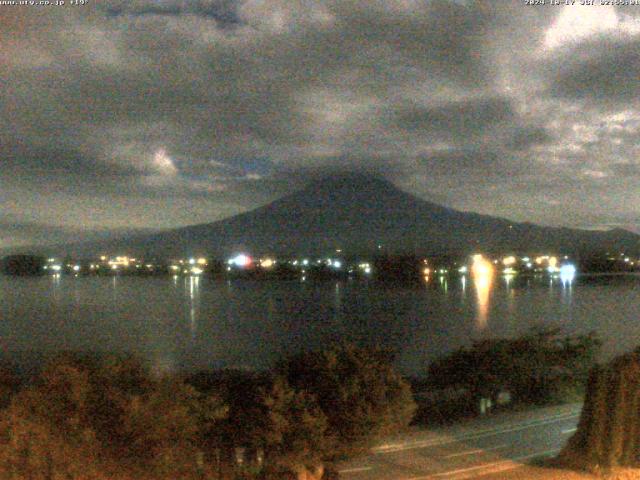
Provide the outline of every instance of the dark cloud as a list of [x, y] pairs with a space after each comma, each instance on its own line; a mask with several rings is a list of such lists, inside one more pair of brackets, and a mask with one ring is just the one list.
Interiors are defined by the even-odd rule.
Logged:
[[[370, 0], [365, 1], [217, 0], [118, 1], [80, 8], [0, 9], [0, 84], [0, 182], [0, 215], [13, 215], [16, 224], [59, 225], [79, 231], [101, 228], [163, 228], [215, 220], [259, 205], [324, 174], [355, 171], [383, 175], [411, 191], [464, 209], [545, 223], [570, 224], [606, 190], [610, 199], [594, 215], [637, 218], [638, 193], [627, 182], [636, 173], [640, 120], [634, 82], [640, 72], [634, 9], [612, 9], [595, 34], [581, 15], [594, 10], [526, 9], [518, 2]], [[17, 238], [45, 238], [25, 227], [11, 230]], [[556, 199], [562, 198], [563, 212], [551, 211]]]
[[516, 128], [513, 133], [511, 138], [509, 141], [508, 146], [517, 151], [522, 151], [536, 145], [551, 143], [555, 138], [546, 128], [535, 125], [530, 125]]
[[601, 40], [584, 45], [584, 51], [572, 58], [563, 58], [551, 80], [552, 84], [551, 91], [555, 96], [573, 100], [592, 100], [608, 106], [618, 106], [622, 103], [637, 100], [637, 80], [640, 76], [640, 40], [623, 42], [610, 40]]
[[39, 176], [50, 177], [67, 177], [71, 176], [102, 181], [109, 179], [116, 181], [136, 173], [121, 165], [104, 163], [98, 160], [90, 154], [68, 145], [53, 145], [45, 146], [4, 143], [3, 148], [3, 172], [9, 172], [13, 175], [31, 176], [34, 178]]
[[77, 242], [79, 238], [90, 240], [105, 240], [123, 236], [154, 232], [154, 229], [133, 229], [129, 228], [113, 229], [91, 229], [69, 226], [54, 225], [32, 221], [24, 221], [15, 216], [0, 216], [0, 237], [2, 244], [0, 251], [6, 248], [12, 250], [18, 249], [22, 246], [29, 247], [35, 244], [43, 245], [61, 243]]
[[184, 1], [160, 1], [152, 3], [135, 1], [115, 2], [104, 7], [107, 14], [116, 17], [124, 15], [134, 16], [155, 15], [171, 16], [190, 15], [195, 15], [213, 19], [221, 26], [232, 26], [240, 23], [237, 11], [237, 0], [221, 0], [205, 1], [192, 0]]
[[430, 154], [417, 158], [420, 163], [430, 175], [444, 176], [452, 176], [456, 177], [483, 174], [489, 176], [496, 169], [501, 170], [501, 156], [499, 152], [491, 149], [484, 149], [480, 147], [472, 147], [468, 148], [463, 148]]
[[45, 238], [50, 236], [69, 235], [73, 230], [60, 226], [43, 224], [36, 222], [23, 221], [19, 220], [14, 216], [5, 216], [0, 219], [0, 229], [5, 237], [15, 235], [27, 238], [35, 236], [43, 236]]
[[444, 134], [456, 138], [464, 138], [487, 130], [500, 123], [514, 119], [514, 112], [510, 101], [505, 98], [482, 98], [452, 102], [440, 106], [420, 107], [416, 105], [410, 106], [405, 110], [398, 113], [398, 124], [403, 128], [414, 130], [421, 130], [428, 134]]

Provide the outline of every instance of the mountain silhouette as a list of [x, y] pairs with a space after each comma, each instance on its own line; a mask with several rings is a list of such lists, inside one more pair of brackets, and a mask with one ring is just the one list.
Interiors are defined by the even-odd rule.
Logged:
[[62, 247], [68, 254], [129, 253], [163, 257], [181, 255], [197, 255], [225, 256], [241, 251], [257, 254], [292, 255], [325, 255], [340, 249], [346, 254], [364, 254], [376, 252], [419, 255], [464, 254], [479, 251], [490, 253], [551, 251], [563, 253], [582, 253], [598, 251], [640, 252], [640, 236], [624, 230], [594, 231], [540, 226], [451, 209], [416, 197], [399, 189], [390, 182], [374, 176], [353, 174], [331, 176], [312, 183], [305, 188], [256, 209], [216, 222], [179, 228], [158, 233], [133, 236], [102, 242], [83, 243]]

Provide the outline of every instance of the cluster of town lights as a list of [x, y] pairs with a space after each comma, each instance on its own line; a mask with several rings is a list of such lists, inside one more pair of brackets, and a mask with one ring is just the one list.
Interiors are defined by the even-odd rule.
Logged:
[[[550, 255], [522, 256], [511, 254], [495, 257], [477, 253], [464, 262], [433, 266], [426, 258], [419, 262], [420, 273], [428, 282], [432, 275], [442, 278], [451, 274], [465, 276], [469, 275], [476, 279], [487, 279], [499, 272], [508, 279], [519, 274], [547, 274], [554, 278], [560, 278], [563, 284], [571, 283], [576, 275], [576, 267], [570, 263], [567, 256], [562, 257]], [[52, 273], [71, 273], [77, 276], [86, 273], [112, 272], [113, 274], [144, 273], [160, 274], [167, 271], [173, 275], [186, 275], [199, 276], [208, 271], [214, 272], [216, 268], [206, 257], [195, 257], [176, 259], [169, 263], [152, 263], [124, 255], [114, 257], [104, 255], [90, 264], [76, 261], [71, 263], [61, 262], [49, 257], [44, 268]], [[360, 260], [351, 261], [341, 257], [297, 258], [253, 257], [247, 253], [235, 253], [221, 265], [227, 272], [238, 271], [270, 270], [277, 266], [282, 266], [285, 273], [287, 265], [300, 272], [304, 278], [315, 269], [329, 269], [342, 274], [353, 274], [368, 277], [374, 273], [373, 264]], [[621, 258], [626, 262], [628, 257], [621, 253]]]
[[[525, 256], [521, 257], [509, 255], [496, 259], [490, 259], [481, 254], [471, 255], [469, 264], [459, 266], [455, 271], [464, 278], [469, 273], [475, 280], [486, 281], [493, 277], [498, 271], [508, 280], [518, 274], [547, 274], [554, 278], [559, 278], [564, 285], [569, 284], [574, 280], [578, 269], [568, 261], [567, 255], [561, 261], [557, 256], [543, 255], [533, 258]], [[435, 273], [441, 278], [449, 274], [449, 268], [439, 268], [433, 269], [428, 266], [428, 262], [424, 259], [424, 264], [421, 268], [425, 280], [429, 281], [431, 273]]]

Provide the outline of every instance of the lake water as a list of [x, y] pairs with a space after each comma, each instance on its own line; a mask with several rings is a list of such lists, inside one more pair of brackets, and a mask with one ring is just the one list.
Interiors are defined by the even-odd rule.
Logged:
[[432, 279], [428, 284], [406, 287], [385, 287], [367, 281], [297, 282], [218, 281], [206, 278], [60, 277], [16, 278], [0, 276], [0, 349], [3, 357], [16, 359], [29, 358], [61, 350], [128, 351], [144, 356], [157, 371], [165, 370], [234, 367], [261, 369], [269, 367], [282, 353], [320, 347], [331, 341], [350, 341], [363, 345], [382, 345], [397, 350], [397, 365], [405, 374], [421, 374], [431, 359], [480, 338], [495, 336], [514, 336], [540, 324], [563, 327], [568, 334], [598, 331], [604, 341], [603, 356], [608, 357], [640, 346], [640, 276], [580, 276], [570, 284], [547, 278], [506, 278], [498, 276], [480, 281], [469, 278]]

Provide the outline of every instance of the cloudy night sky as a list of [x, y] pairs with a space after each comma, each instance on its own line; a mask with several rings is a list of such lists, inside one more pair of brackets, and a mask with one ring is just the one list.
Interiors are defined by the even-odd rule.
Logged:
[[415, 0], [327, 1], [299, 0], [97, 1], [84, 6], [0, 6], [0, 248], [133, 230], [160, 229], [213, 221], [254, 208], [304, 185], [305, 181], [333, 171], [359, 171], [380, 174], [410, 193], [451, 207], [542, 224], [589, 228], [625, 227], [640, 233], [640, 6], [526, 6], [523, 1], [439, 1]]

